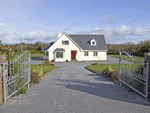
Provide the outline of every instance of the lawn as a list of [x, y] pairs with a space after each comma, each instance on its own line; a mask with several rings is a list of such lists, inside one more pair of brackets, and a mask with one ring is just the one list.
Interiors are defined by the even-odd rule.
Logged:
[[31, 69], [35, 69], [39, 67], [38, 66], [41, 68], [42, 67], [43, 72], [47, 73], [48, 72], [56, 68], [55, 66], [46, 66], [34, 64], [31, 64]]
[[[133, 57], [137, 59], [135, 60], [138, 60], [140, 63], [140, 59], [142, 63], [144, 61], [144, 57], [136, 56]], [[123, 60], [128, 59], [128, 61], [132, 61], [132, 59], [128, 56], [126, 56], [126, 59], [124, 55], [122, 55], [122, 59], [125, 59]], [[111, 56], [114, 57], [119, 58], [119, 55], [108, 54], [107, 56]]]
[[89, 65], [91, 66], [86, 66], [87, 68], [95, 72], [102, 72], [105, 68], [107, 66], [111, 66], [113, 70], [115, 70], [119, 68], [119, 64], [103, 64], [99, 65], [91, 65], [93, 66]]
[[43, 57], [43, 53], [31, 53], [30, 55], [31, 59], [33, 57]]

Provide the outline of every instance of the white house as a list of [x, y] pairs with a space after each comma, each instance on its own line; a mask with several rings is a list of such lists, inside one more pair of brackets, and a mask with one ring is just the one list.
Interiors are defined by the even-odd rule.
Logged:
[[49, 59], [49, 61], [62, 62], [75, 60], [78, 61], [92, 61], [107, 60], [107, 51], [108, 51], [104, 36], [105, 35], [91, 35], [71, 34], [63, 33], [65, 34], [59, 33], [58, 34], [58, 40], [57, 38], [56, 42], [52, 42], [48, 45], [42, 49], [43, 53], [43, 59]]

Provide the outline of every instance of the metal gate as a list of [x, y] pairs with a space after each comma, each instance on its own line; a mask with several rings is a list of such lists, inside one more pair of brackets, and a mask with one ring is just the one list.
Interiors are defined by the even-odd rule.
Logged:
[[141, 60], [138, 60], [138, 58], [132, 55], [126, 51], [124, 50], [119, 50], [119, 81], [121, 82], [120, 85], [122, 85], [122, 83], [126, 85], [141, 95], [146, 98], [147, 101], [148, 95], [148, 81], [149, 71], [148, 73], [149, 69], [149, 65], [148, 61], [147, 63]]
[[2, 65], [3, 81], [3, 96], [4, 102], [18, 91], [26, 85], [28, 85], [28, 89], [29, 87], [29, 83], [31, 78], [30, 75], [30, 52], [26, 51], [16, 57], [19, 57], [12, 60], [6, 62], [2, 64], [0, 65]]

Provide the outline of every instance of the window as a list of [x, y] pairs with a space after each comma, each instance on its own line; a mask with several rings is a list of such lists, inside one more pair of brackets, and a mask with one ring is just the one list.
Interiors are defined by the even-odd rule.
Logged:
[[96, 42], [92, 42], [93, 46], [95, 43]]
[[98, 56], [98, 52], [96, 51], [95, 50], [93, 56]]
[[62, 41], [62, 44], [65, 45], [69, 45], [69, 41]]
[[63, 58], [63, 52], [56, 52], [56, 58]]
[[84, 56], [88, 56], [88, 52], [86, 50], [84, 53]]
[[48, 51], [46, 51], [46, 56], [48, 56]]

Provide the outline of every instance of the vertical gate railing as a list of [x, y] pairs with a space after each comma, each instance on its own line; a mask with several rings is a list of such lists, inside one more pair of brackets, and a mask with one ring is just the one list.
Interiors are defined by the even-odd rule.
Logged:
[[30, 52], [26, 51], [24, 52], [18, 56], [17, 57], [19, 58], [16, 58], [11, 61], [11, 60], [6, 62], [2, 64], [0, 65], [2, 65], [3, 81], [3, 96], [4, 102], [18, 91], [24, 87], [24, 86], [28, 85], [28, 89], [29, 87], [29, 83], [31, 78], [30, 75]]
[[127, 52], [128, 51], [123, 50], [119, 50], [119, 77], [120, 85], [121, 87], [122, 83], [126, 85], [141, 95], [147, 100], [148, 96], [148, 88], [149, 66], [149, 62], [144, 62], [144, 59], [143, 61], [138, 59], [138, 57], [136, 57]]

